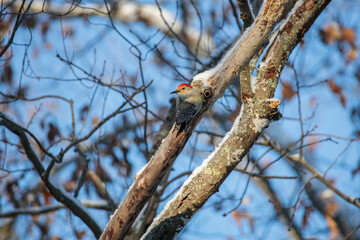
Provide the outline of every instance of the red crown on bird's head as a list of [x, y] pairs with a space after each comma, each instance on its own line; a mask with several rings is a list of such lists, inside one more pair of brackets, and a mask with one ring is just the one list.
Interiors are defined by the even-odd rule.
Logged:
[[186, 86], [192, 88], [192, 86], [188, 84], [184, 83], [185, 84], [180, 84], [177, 88], [176, 90], [179, 91], [183, 88], [182, 87]]

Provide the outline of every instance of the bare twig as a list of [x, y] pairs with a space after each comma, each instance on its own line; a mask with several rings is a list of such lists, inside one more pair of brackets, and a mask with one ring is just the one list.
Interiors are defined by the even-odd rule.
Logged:
[[81, 188], [85, 181], [86, 174], [88, 169], [88, 167], [90, 160], [86, 155], [86, 154], [82, 152], [80, 148], [77, 147], [75, 150], [77, 152], [78, 152], [81, 157], [84, 161], [84, 163], [85, 163], [81, 173], [77, 187], [74, 192], [74, 196], [76, 199], [78, 195]]
[[[9, 211], [0, 213], [0, 218], [17, 217], [15, 216], [22, 215], [37, 215], [42, 214], [61, 209], [67, 208], [68, 207], [63, 204], [56, 204], [52, 205], [48, 205], [41, 207], [32, 207], [16, 209]], [[81, 200], [81, 205], [82, 203], [84, 207], [89, 208], [107, 210], [112, 210], [106, 201], [95, 201]]]
[[352, 235], [358, 230], [360, 229], [360, 225], [359, 225], [353, 229], [344, 239], [344, 240], [348, 240], [351, 239]]
[[76, 140], [71, 143], [63, 150], [59, 153], [58, 158], [62, 160], [63, 155], [71, 148], [79, 143], [88, 139], [104, 124], [109, 120], [119, 114], [133, 109], [144, 104], [140, 104], [123, 110], [123, 107], [133, 99], [137, 94], [141, 92], [146, 88], [153, 82], [151, 80], [151, 82], [135, 91], [127, 100], [112, 113], [110, 114], [97, 124], [88, 134], [83, 137]]
[[81, 205], [78, 201], [58, 186], [50, 178], [44, 177], [45, 170], [40, 160], [32, 148], [30, 143], [23, 128], [11, 120], [7, 117], [0, 111], [0, 125], [3, 125], [11, 131], [18, 136], [28, 158], [33, 164], [36, 170], [40, 176], [45, 185], [53, 196], [57, 200], [62, 203], [67, 207], [87, 225], [92, 231], [96, 238], [101, 235], [101, 229], [93, 218]]
[[301, 158], [299, 154], [291, 154], [289, 153], [285, 150], [281, 148], [279, 144], [276, 141], [268, 139], [267, 144], [286, 158], [303, 166], [304, 167], [313, 174], [314, 178], [318, 179], [321, 182], [335, 193], [346, 201], [354, 205], [359, 208], [360, 208], [360, 199], [356, 198], [350, 197], [342, 192], [332, 184], [328, 181], [325, 178], [325, 177], [314, 168], [302, 157]]
[[[184, 46], [190, 48], [189, 51], [194, 51], [197, 46], [199, 46], [199, 54], [208, 56], [209, 50], [210, 52], [214, 49], [215, 45], [210, 34], [198, 32], [196, 28], [187, 26], [182, 33], [182, 28], [184, 24], [181, 20], [176, 18], [171, 12], [165, 9], [161, 9], [163, 17], [159, 17], [159, 8], [154, 4], [139, 4], [135, 2], [121, 2], [110, 2], [113, 6], [114, 10], [111, 11], [112, 18], [117, 21], [125, 23], [132, 22], [145, 22], [157, 28], [162, 32], [173, 38], [180, 36], [186, 39], [189, 44]], [[81, 1], [70, 1], [66, 3], [61, 3], [38, 0], [31, 0], [31, 3], [27, 10], [28, 14], [34, 14], [44, 13], [61, 17], [75, 17], [88, 16], [107, 17], [109, 12], [109, 5], [105, 0], [104, 4], [88, 3], [83, 4]], [[176, 20], [176, 26], [170, 26], [173, 33], [169, 34], [169, 23], [174, 22], [172, 21]], [[20, 7], [19, 1], [13, 1], [10, 7]], [[7, 3], [11, 0], [2, 0], [3, 3]]]
[[33, 1], [31, 0], [26, 9], [24, 11], [24, 6], [26, 2], [26, 0], [23, 0], [20, 6], [17, 16], [12, 32], [8, 41], [6, 45], [5, 43], [5, 46], [1, 47], [0, 55], [0, 59], [3, 55], [11, 45], [15, 36], [16, 33], [23, 20], [25, 15], [30, 8]]
[[270, 176], [261, 174], [253, 173], [247, 171], [242, 169], [236, 169], [234, 170], [251, 176], [252, 177], [260, 178], [265, 179], [298, 179], [298, 177], [296, 176]]

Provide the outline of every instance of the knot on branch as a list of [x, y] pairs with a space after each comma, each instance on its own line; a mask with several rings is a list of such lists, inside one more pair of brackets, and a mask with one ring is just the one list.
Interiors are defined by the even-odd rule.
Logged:
[[265, 106], [269, 112], [268, 116], [267, 118], [272, 121], [277, 121], [281, 119], [282, 118], [282, 114], [278, 111], [278, 106], [280, 105], [281, 101], [279, 99], [275, 98], [273, 98], [265, 100]]
[[250, 94], [243, 92], [242, 95], [242, 100], [244, 103], [248, 103], [253, 96], [253, 95], [251, 92]]
[[203, 95], [204, 101], [206, 101], [212, 97], [213, 96], [213, 92], [211, 88], [208, 88], [203, 91]]

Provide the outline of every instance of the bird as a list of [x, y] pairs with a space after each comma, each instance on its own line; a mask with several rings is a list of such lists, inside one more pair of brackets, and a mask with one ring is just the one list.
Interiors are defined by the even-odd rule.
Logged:
[[176, 105], [175, 110], [176, 116], [175, 127], [173, 131], [178, 130], [178, 134], [179, 133], [186, 129], [188, 122], [195, 116], [199, 113], [202, 107], [203, 103], [203, 96], [201, 92], [198, 88], [195, 88], [188, 84], [185, 83], [178, 86], [175, 91], [171, 92], [171, 94], [177, 94]]

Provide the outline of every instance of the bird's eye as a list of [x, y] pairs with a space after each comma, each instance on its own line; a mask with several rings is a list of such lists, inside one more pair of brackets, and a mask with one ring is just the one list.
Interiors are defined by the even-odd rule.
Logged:
[[185, 90], [185, 87], [183, 87], [182, 90]]

